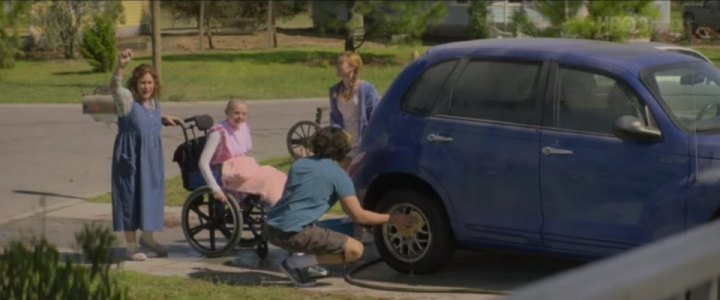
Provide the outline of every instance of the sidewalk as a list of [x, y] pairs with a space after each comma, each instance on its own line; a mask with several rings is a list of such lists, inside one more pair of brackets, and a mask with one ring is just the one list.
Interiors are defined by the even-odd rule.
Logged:
[[[222, 277], [235, 284], [246, 285], [288, 285], [289, 282], [276, 266], [287, 255], [284, 250], [271, 246], [268, 257], [263, 260], [259, 259], [254, 249], [238, 249], [234, 254], [220, 258], [205, 258], [194, 252], [185, 240], [180, 223], [181, 207], [165, 207], [165, 231], [156, 235], [157, 240], [168, 247], [170, 254], [168, 258], [156, 258], [151, 255], [147, 261], [141, 262], [126, 261], [121, 263], [122, 268], [147, 274], [161, 276], [179, 276], [195, 278]], [[50, 212], [43, 216], [36, 216], [4, 224], [0, 230], [0, 246], [10, 240], [33, 234], [43, 234], [62, 251], [76, 251], [74, 245], [74, 233], [82, 228], [83, 223], [96, 222], [110, 226], [112, 217], [110, 204], [83, 202]], [[314, 290], [352, 296], [365, 296], [398, 299], [502, 299], [498, 296], [470, 294], [441, 294], [394, 292], [363, 288], [348, 284], [343, 278], [346, 270], [339, 268], [330, 268], [330, 277], [318, 279], [319, 285]], [[355, 277], [384, 284], [390, 283], [403, 287], [419, 286], [424, 287], [447, 287], [452, 288], [473, 287], [477, 288], [479, 277], [463, 275], [441, 276], [413, 276], [400, 274], [381, 263], [360, 272]], [[372, 260], [378, 257], [374, 245], [367, 245], [364, 261]], [[123, 237], [117, 234], [119, 240]]]

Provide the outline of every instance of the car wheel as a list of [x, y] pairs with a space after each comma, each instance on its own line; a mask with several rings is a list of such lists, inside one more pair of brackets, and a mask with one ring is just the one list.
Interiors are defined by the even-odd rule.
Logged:
[[451, 228], [443, 207], [440, 202], [422, 193], [408, 189], [392, 190], [384, 196], [377, 207], [378, 212], [394, 214], [399, 213], [415, 215], [419, 222], [410, 230], [404, 230], [394, 225], [386, 224], [376, 228], [374, 234], [376, 246], [379, 253], [386, 263], [399, 272], [417, 274], [427, 274], [435, 272], [445, 267], [451, 258], [455, 248], [455, 244]]

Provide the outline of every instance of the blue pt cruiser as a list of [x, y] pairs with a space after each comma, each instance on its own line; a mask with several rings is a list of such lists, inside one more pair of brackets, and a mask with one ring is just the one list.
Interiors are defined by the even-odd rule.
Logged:
[[651, 242], [720, 217], [720, 72], [714, 65], [690, 56], [651, 48], [584, 40], [544, 39], [505, 39], [459, 42], [433, 47], [422, 57], [405, 68], [385, 94], [362, 137], [360, 152], [351, 168], [358, 194], [366, 207], [379, 211], [405, 212], [416, 215], [421, 222], [411, 230], [401, 230], [389, 224], [376, 229], [375, 242], [381, 255], [389, 265], [400, 272], [431, 273], [445, 266], [456, 248], [499, 248], [585, 258], [603, 257]]

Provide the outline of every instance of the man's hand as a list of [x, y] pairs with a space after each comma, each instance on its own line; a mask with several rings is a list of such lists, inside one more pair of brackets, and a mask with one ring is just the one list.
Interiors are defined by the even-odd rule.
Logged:
[[389, 223], [390, 223], [397, 226], [400, 230], [405, 230], [405, 231], [413, 229], [413, 228], [419, 221], [415, 215], [399, 214], [391, 214], [390, 217]]

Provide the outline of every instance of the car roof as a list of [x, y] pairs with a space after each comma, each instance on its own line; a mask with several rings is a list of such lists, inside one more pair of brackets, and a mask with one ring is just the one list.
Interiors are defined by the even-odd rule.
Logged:
[[658, 42], [631, 42], [626, 44], [631, 46], [648, 47], [653, 47], [657, 49], [664, 50], [674, 51], [691, 52], [698, 57], [699, 57], [708, 62], [713, 63], [710, 59], [699, 51], [692, 48], [680, 46], [681, 45], [670, 44]]
[[488, 39], [467, 41], [451, 43], [435, 46], [429, 49], [427, 55], [429, 60], [446, 59], [451, 57], [475, 55], [482, 56], [498, 56], [505, 57], [510, 56], [531, 59], [554, 59], [562, 63], [579, 63], [593, 65], [611, 65], [622, 68], [633, 73], [637, 73], [644, 68], [667, 64], [698, 61], [697, 59], [685, 54], [660, 50], [653, 47], [640, 47], [617, 43], [590, 40], [574, 39], [530, 38], [515, 38], [511, 39]]

